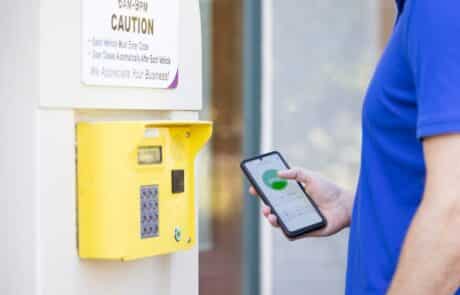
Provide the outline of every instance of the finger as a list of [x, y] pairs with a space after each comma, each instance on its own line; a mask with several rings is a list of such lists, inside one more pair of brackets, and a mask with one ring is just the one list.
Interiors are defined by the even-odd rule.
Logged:
[[254, 196], [258, 196], [258, 194], [254, 188], [255, 187], [250, 186], [249, 191], [250, 194]]
[[275, 215], [271, 214], [267, 216], [267, 218], [271, 225], [275, 227], [279, 227], [278, 220], [277, 222], [277, 217]]
[[302, 169], [298, 168], [294, 168], [292, 169], [280, 171], [279, 170], [278, 175], [280, 178], [296, 180], [300, 182], [307, 183], [311, 180], [310, 176]]
[[262, 209], [263, 214], [266, 218], [267, 217], [271, 214], [271, 208], [267, 206], [264, 205]]

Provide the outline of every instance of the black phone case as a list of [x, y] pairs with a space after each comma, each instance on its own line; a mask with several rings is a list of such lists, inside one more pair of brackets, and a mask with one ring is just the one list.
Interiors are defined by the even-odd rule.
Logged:
[[290, 167], [280, 153], [274, 150], [273, 152], [262, 154], [258, 156], [246, 159], [241, 162], [240, 166], [243, 172], [246, 176], [251, 184], [255, 189], [261, 198], [264, 203], [271, 208], [272, 212], [277, 218], [279, 224], [284, 234], [290, 239], [294, 239], [298, 237], [313, 231], [323, 228], [327, 225], [327, 221], [321, 212], [316, 204], [308, 194], [301, 183], [297, 182], [301, 189], [309, 200], [318, 214], [322, 220], [320, 223], [313, 224], [308, 226], [292, 232], [288, 230], [283, 221], [280, 217], [276, 210], [276, 208], [272, 206], [263, 192], [260, 188], [256, 181], [248, 170], [246, 169], [245, 164], [249, 162], [263, 158], [274, 154], [278, 156], [285, 165], [286, 169], [290, 169]]

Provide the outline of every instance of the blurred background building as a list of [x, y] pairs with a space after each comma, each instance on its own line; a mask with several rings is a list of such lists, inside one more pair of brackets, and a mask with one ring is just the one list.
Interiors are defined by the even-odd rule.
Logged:
[[279, 231], [271, 229], [260, 216], [257, 201], [247, 196], [239, 163], [244, 157], [276, 149], [283, 153], [291, 165], [317, 170], [350, 190], [354, 190], [358, 173], [360, 157], [360, 116], [362, 99], [374, 67], [389, 35], [394, 19], [394, 4], [392, 0], [353, 0], [345, 2], [336, 0], [201, 0], [201, 7], [204, 42], [204, 110], [201, 117], [215, 121], [215, 131], [212, 144], [201, 156], [207, 164], [201, 170], [202, 177], [200, 207], [200, 295], [223, 295], [342, 294], [344, 289], [348, 231], [331, 238], [288, 242]]

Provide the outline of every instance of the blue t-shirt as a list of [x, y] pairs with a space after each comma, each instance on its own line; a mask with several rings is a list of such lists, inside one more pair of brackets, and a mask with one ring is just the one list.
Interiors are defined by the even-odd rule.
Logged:
[[460, 0], [408, 0], [398, 1], [399, 15], [392, 36], [377, 68], [368, 90], [364, 104], [362, 118], [362, 159], [361, 170], [352, 219], [349, 248], [346, 295], [354, 295], [385, 294], [393, 277], [405, 236], [415, 213], [421, 201], [424, 190], [426, 172], [422, 144], [423, 138], [446, 133], [460, 133]]

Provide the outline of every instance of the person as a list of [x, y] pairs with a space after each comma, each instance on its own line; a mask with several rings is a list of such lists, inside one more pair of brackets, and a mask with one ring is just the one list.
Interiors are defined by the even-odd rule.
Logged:
[[[397, 0], [398, 15], [392, 35], [377, 67], [365, 98], [362, 114], [362, 150], [360, 175], [356, 193], [347, 192], [318, 174], [298, 169], [279, 172], [279, 177], [301, 182], [329, 221], [327, 227], [305, 237], [330, 236], [350, 226], [349, 248], [345, 293], [349, 295], [374, 294], [406, 295], [411, 294], [460, 294], [460, 176], [460, 0]], [[277, 219], [268, 207], [263, 207], [263, 213], [273, 226], [278, 226]], [[250, 188], [250, 193], [255, 194], [254, 188]]]

